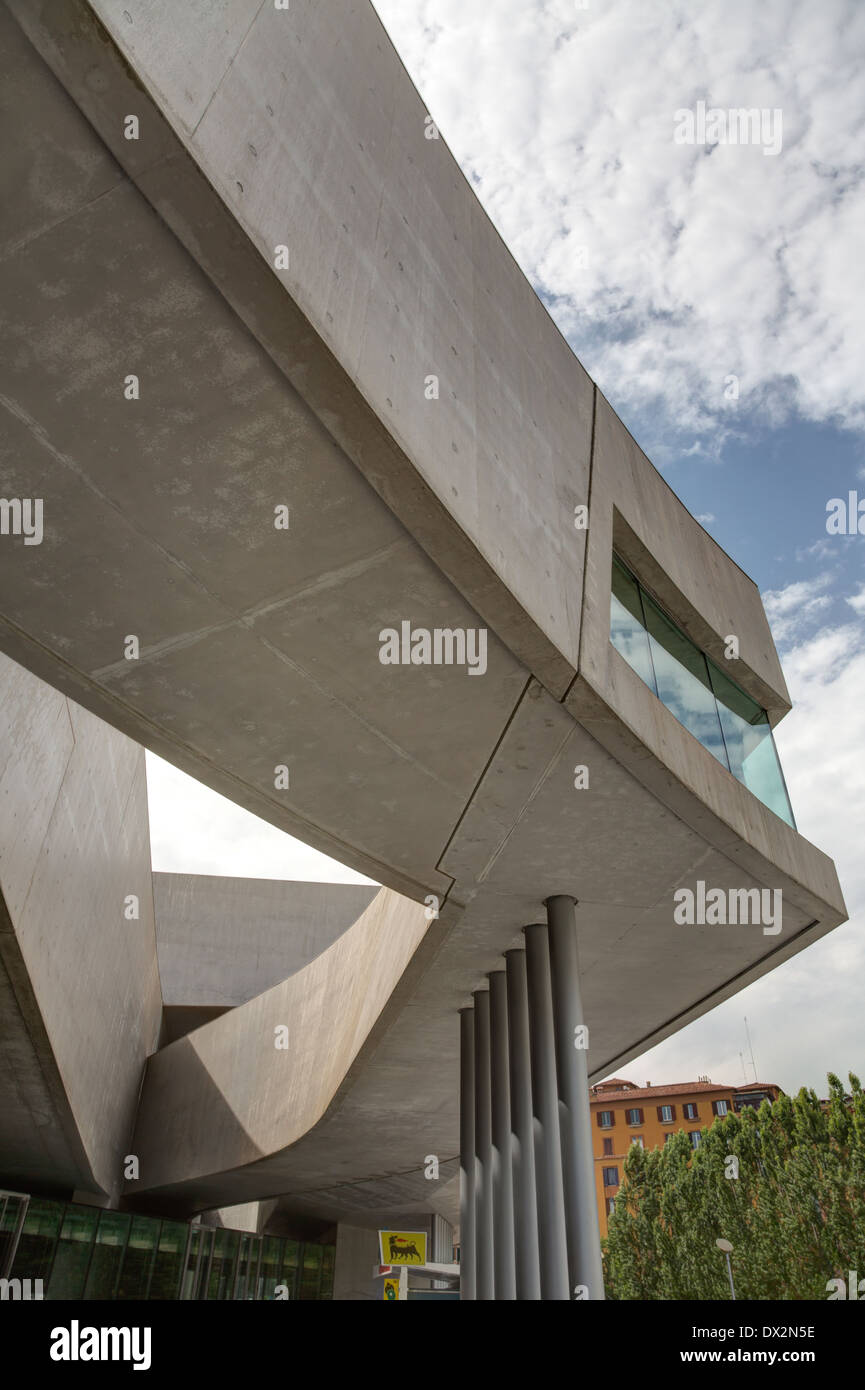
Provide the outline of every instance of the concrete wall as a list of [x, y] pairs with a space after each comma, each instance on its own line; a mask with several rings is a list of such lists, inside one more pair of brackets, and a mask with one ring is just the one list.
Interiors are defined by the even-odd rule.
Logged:
[[378, 892], [376, 886], [245, 879], [216, 876], [158, 873], [153, 875], [159, 967], [165, 1005], [186, 1007], [237, 1006], [281, 982], [326, 950], [362, 913]]
[[[383, 888], [356, 923], [310, 964], [280, 984], [156, 1053], [149, 1061], [136, 1124], [134, 1150], [141, 1159], [140, 1181], [127, 1184], [127, 1195], [173, 1188], [216, 1174], [227, 1195], [231, 1190], [227, 1170], [243, 1170], [288, 1148], [310, 1130], [324, 1114], [430, 925], [423, 907]], [[254, 1168], [246, 1191], [249, 1198], [276, 1195], [285, 1188], [273, 1171], [263, 1172], [256, 1192]], [[287, 1028], [287, 1047], [276, 1047], [276, 1029]]]
[[[208, 5], [72, 0], [12, 0], [13, 11], [115, 153], [389, 506], [514, 652], [561, 696], [579, 658], [579, 587], [585, 536], [573, 528], [573, 507], [587, 499], [593, 385], [504, 245], [442, 139], [425, 139], [425, 108], [368, 0], [294, 0], [288, 12], [237, 0], [221, 5], [218, 26]], [[212, 190], [249, 239], [254, 265], [214, 209]], [[124, 112], [143, 113], [140, 141], [122, 139]], [[206, 176], [197, 184], [189, 160], [173, 156], [171, 131]], [[274, 246], [289, 245], [291, 269], [275, 275]], [[430, 373], [439, 377], [440, 399], [427, 402], [423, 384]], [[125, 64], [114, 63], [96, 16], [122, 53]]]
[[[0, 927], [0, 953], [14, 990], [17, 1013], [4, 1019], [4, 1083], [12, 1079], [15, 1094], [5, 1095], [0, 1140], [0, 1172], [5, 1176], [16, 1163], [15, 1134], [25, 1147], [25, 1175], [45, 1183], [117, 1194], [122, 1177], [122, 1161], [129, 1147], [145, 1059], [157, 1043], [161, 1012], [151, 881], [144, 751], [3, 656], [0, 671], [0, 880], [6, 912]], [[124, 918], [126, 896], [138, 896], [139, 920]], [[68, 1158], [59, 1157], [55, 1129], [68, 1135]]]

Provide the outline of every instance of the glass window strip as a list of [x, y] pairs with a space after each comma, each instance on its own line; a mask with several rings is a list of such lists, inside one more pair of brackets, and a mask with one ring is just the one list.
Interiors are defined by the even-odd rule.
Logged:
[[[722, 671], [687, 635], [642, 584], [614, 551], [611, 603], [611, 641], [622, 656], [671, 713], [726, 769], [770, 810], [795, 829], [795, 819], [767, 713], [727, 673]], [[636, 590], [648, 654], [647, 662], [640, 648], [629, 652], [621, 636], [621, 621], [616, 612], [626, 613], [637, 623], [633, 593], [628, 590]], [[659, 676], [658, 659], [662, 651], [667, 656], [665, 681]], [[696, 686], [704, 687], [709, 700], [700, 696], [688, 702], [689, 679], [692, 696], [696, 695]], [[766, 730], [762, 736], [745, 737], [744, 728]], [[706, 723], [712, 707], [715, 717]], [[734, 757], [734, 736], [739, 746]], [[669, 699], [661, 692], [669, 689]]]

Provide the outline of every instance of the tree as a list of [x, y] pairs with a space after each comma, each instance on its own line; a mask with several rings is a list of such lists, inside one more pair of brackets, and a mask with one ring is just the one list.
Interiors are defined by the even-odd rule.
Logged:
[[700, 1146], [693, 1150], [685, 1132], [676, 1133], [663, 1148], [646, 1151], [634, 1145], [625, 1159], [623, 1179], [603, 1247], [608, 1298], [621, 1300], [699, 1300], [729, 1298], [725, 1262], [714, 1241], [721, 1236], [731, 1241], [737, 1297], [745, 1300], [826, 1299], [828, 1282], [857, 1270], [865, 1278], [865, 1098], [858, 1078], [851, 1073], [849, 1098], [837, 1076], [829, 1074], [829, 1101], [824, 1107], [811, 1089], [729, 1116], [702, 1130]]

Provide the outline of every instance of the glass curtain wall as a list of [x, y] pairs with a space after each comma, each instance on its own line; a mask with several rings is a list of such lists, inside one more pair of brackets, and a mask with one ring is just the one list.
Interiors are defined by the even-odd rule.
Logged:
[[618, 557], [614, 554], [611, 601], [611, 643], [671, 712], [728, 770], [782, 820], [796, 828], [767, 713], [686, 636], [643, 587]]
[[9, 1277], [41, 1281], [46, 1300], [163, 1300], [254, 1301], [281, 1298], [322, 1301], [332, 1299], [334, 1247], [113, 1211], [39, 1198], [29, 1198]]

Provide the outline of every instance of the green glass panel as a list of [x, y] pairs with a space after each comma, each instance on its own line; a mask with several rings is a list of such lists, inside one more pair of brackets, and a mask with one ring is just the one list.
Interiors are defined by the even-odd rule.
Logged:
[[296, 1241], [286, 1239], [282, 1242], [283, 1248], [278, 1283], [287, 1287], [289, 1299], [296, 1299], [299, 1294], [299, 1278], [302, 1246]]
[[247, 1233], [241, 1233], [240, 1237], [235, 1280], [233, 1293], [228, 1294], [236, 1301], [244, 1301], [246, 1297], [246, 1286], [249, 1268], [251, 1236]]
[[175, 1300], [178, 1296], [189, 1229], [188, 1223], [166, 1220], [161, 1223], [161, 1227], [148, 1296], [150, 1300]]
[[100, 1213], [98, 1209], [69, 1204], [66, 1209], [49, 1281], [45, 1296], [49, 1300], [77, 1300], [82, 1298]]
[[663, 703], [674, 715], [725, 767], [728, 763], [717, 705], [711, 685], [705, 656], [645, 592], [643, 598], [658, 694]]
[[18, 1226], [22, 1211], [26, 1210], [27, 1202], [26, 1197], [11, 1193], [0, 1193], [0, 1274], [5, 1270], [7, 1261]]
[[335, 1261], [335, 1247], [331, 1245], [323, 1247], [322, 1258], [321, 1299], [332, 1299], [333, 1293], [333, 1281]]
[[195, 1292], [195, 1277], [201, 1242], [202, 1234], [200, 1226], [193, 1224], [190, 1229], [190, 1235], [180, 1297], [183, 1301], [193, 1299]]
[[614, 646], [645, 683], [657, 693], [648, 637], [644, 621], [638, 584], [628, 570], [614, 557], [612, 577], [611, 608], [611, 640]]
[[313, 1244], [303, 1244], [303, 1257], [300, 1299], [306, 1301], [315, 1301], [319, 1299], [320, 1294], [322, 1267], [322, 1246]]
[[232, 1297], [239, 1243], [239, 1232], [219, 1228], [215, 1233], [213, 1254], [207, 1292], [207, 1300], [226, 1300]]
[[12, 1277], [23, 1279], [48, 1279], [65, 1210], [65, 1203], [38, 1198], [32, 1198], [29, 1204], [12, 1271]]
[[256, 1298], [263, 1300], [272, 1300], [278, 1283], [282, 1258], [282, 1241], [277, 1237], [265, 1237], [263, 1241], [261, 1262], [259, 1268]]
[[132, 1222], [131, 1215], [115, 1212], [101, 1212], [84, 1294], [86, 1300], [110, 1300], [114, 1298], [125, 1249]]
[[767, 713], [717, 666], [709, 660], [710, 677], [716, 697], [731, 770], [736, 777], [779, 817], [795, 828], [795, 824]]
[[623, 563], [614, 554], [611, 589], [611, 642], [684, 727], [689, 731], [758, 798], [788, 824], [796, 828], [767, 713], [695, 645], [646, 592]]
[[246, 1281], [246, 1287], [244, 1296], [247, 1301], [259, 1300], [259, 1274], [260, 1262], [263, 1251], [263, 1238], [253, 1234], [250, 1238], [250, 1243], [248, 1265]]
[[206, 1300], [207, 1296], [210, 1261], [213, 1252], [215, 1232], [212, 1228], [201, 1227], [200, 1232], [200, 1250], [194, 1291], [192, 1295], [195, 1300]]
[[141, 1300], [146, 1298], [157, 1245], [160, 1223], [158, 1219], [140, 1216], [135, 1216], [133, 1220], [122, 1266], [116, 1298], [120, 1300]]

